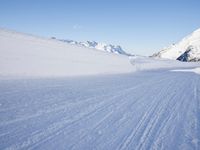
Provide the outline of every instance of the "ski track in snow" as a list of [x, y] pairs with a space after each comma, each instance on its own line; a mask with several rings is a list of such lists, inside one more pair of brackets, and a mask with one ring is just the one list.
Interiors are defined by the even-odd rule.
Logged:
[[83, 149], [99, 149], [103, 150], [110, 149], [126, 150], [139, 149], [165, 149], [169, 150], [186, 149], [196, 150], [200, 149], [200, 76], [191, 72], [173, 72], [167, 70], [147, 71], [143, 71], [131, 74], [88, 77], [63, 78], [57, 79], [32, 79], [0, 80], [0, 149], [14, 150], [21, 149], [72, 149], [76, 150]]

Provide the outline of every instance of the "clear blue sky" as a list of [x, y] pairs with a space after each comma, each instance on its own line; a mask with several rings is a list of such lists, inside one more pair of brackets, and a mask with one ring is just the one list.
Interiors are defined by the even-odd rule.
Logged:
[[186, 35], [200, 27], [200, 0], [0, 0], [0, 27], [6, 28], [28, 33], [48, 37], [54, 36], [58, 38], [78, 40], [78, 41], [93, 40], [120, 45], [129, 52], [145, 55], [150, 55], [154, 52], [172, 43], [176, 42]]

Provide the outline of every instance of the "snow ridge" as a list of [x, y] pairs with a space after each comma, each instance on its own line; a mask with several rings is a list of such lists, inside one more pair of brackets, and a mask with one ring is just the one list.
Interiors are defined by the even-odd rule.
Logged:
[[100, 51], [95, 51], [89, 48], [84, 47], [70, 44], [51, 39], [38, 37], [31, 35], [8, 30], [2, 29], [0, 27], [0, 76], [25, 77], [57, 77], [91, 75], [108, 74], [125, 73], [133, 71], [133, 66], [130, 64], [129, 57], [122, 55], [116, 55], [112, 53], [107, 53]]

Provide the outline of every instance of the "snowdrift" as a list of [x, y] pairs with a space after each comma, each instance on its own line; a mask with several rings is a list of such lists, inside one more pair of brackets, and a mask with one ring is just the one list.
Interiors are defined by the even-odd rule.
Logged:
[[72, 76], [102, 74], [107, 74], [124, 73], [130, 72], [134, 69], [127, 56], [113, 54], [109, 53], [82, 47], [77, 46], [50, 39], [43, 38], [21, 33], [3, 29], [0, 29], [0, 76], [22, 76], [45, 77]]
[[128, 58], [130, 58], [130, 61], [136, 71], [154, 70], [163, 69], [167, 69], [186, 68], [190, 68], [199, 67], [200, 65], [200, 63], [196, 62], [189, 62], [191, 63], [185, 62], [181, 62], [177, 60], [173, 60], [156, 58], [137, 56], [132, 56]]

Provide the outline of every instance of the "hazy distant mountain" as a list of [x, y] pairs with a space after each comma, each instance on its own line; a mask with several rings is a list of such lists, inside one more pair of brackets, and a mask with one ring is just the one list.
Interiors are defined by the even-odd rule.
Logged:
[[84, 47], [91, 48], [104, 51], [112, 53], [127, 55], [131, 55], [127, 53], [122, 49], [122, 47], [118, 45], [107, 44], [105, 43], [99, 43], [95, 41], [93, 41], [79, 42], [72, 40], [59, 40], [61, 41], [69, 43], [75, 45], [83, 46]]

